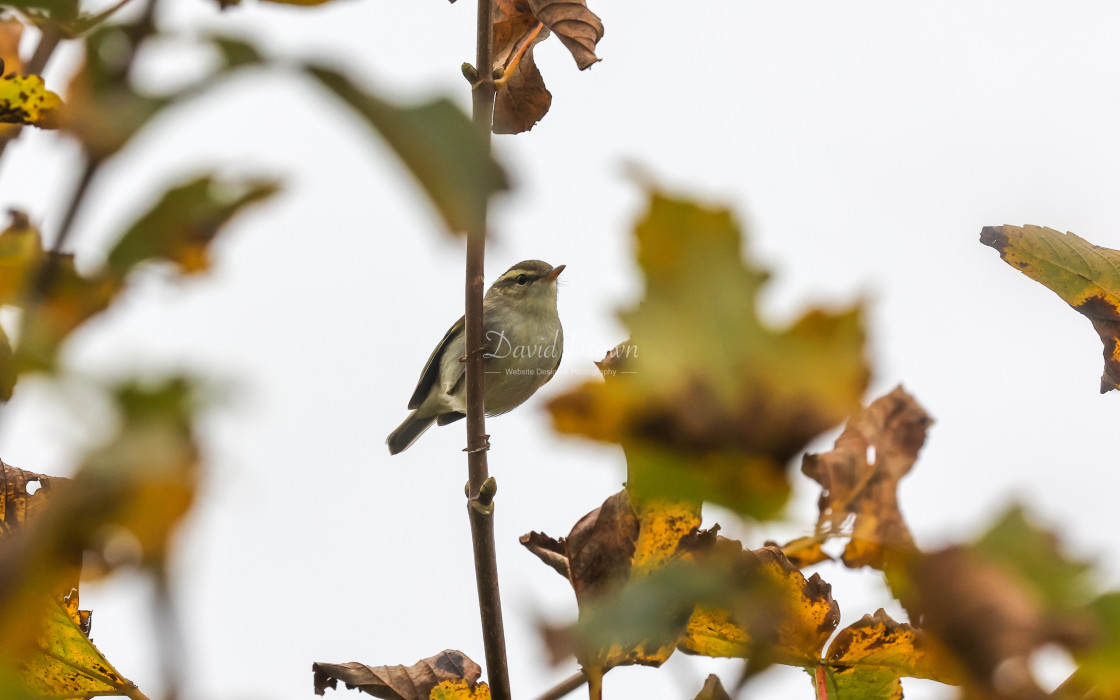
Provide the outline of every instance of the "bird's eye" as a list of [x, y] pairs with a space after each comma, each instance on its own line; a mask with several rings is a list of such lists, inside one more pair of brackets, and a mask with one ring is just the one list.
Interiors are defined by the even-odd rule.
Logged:
[[524, 285], [528, 282], [528, 277], [524, 274], [520, 274], [516, 279], [517, 285]]

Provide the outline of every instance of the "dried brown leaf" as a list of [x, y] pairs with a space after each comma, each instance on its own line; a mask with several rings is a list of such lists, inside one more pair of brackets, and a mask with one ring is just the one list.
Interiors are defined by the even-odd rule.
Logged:
[[548, 536], [534, 531], [521, 536], [520, 543], [540, 559], [544, 563], [549, 566], [566, 579], [570, 577], [569, 563], [564, 547], [564, 541], [555, 539]]
[[693, 700], [731, 700], [730, 696], [724, 688], [718, 676], [710, 674], [707, 678], [700, 692]]
[[537, 18], [554, 32], [571, 53], [580, 70], [584, 70], [600, 60], [595, 53], [596, 44], [603, 38], [604, 28], [600, 18], [587, 8], [585, 0], [528, 0], [529, 5]]
[[353, 662], [341, 664], [314, 663], [312, 667], [314, 674], [314, 687], [316, 695], [324, 695], [327, 688], [336, 688], [339, 680], [349, 688], [356, 688], [371, 695], [388, 700], [429, 700], [432, 690], [445, 681], [464, 681], [473, 689], [481, 676], [481, 668], [462, 652], [454, 650], [444, 650], [437, 655], [424, 659], [409, 667], [401, 665], [372, 667], [364, 664]]
[[[803, 460], [802, 471], [823, 486], [818, 505], [820, 513], [817, 527], [819, 533], [839, 533], [845, 521], [854, 516], [850, 540], [843, 554], [843, 562], [850, 567], [871, 566], [882, 569], [891, 553], [913, 549], [914, 543], [899, 508], [897, 490], [899, 480], [910, 471], [925, 440], [927, 430], [932, 420], [908, 393], [899, 387], [852, 415], [831, 452], [820, 454], [806, 454]], [[809, 552], [808, 562], [820, 555]]]
[[[498, 90], [495, 98], [493, 132], [499, 134], [515, 134], [530, 130], [550, 109], [552, 96], [545, 85], [543, 77], [535, 63], [532, 46], [529, 46], [513, 71]], [[547, 36], [543, 31], [537, 41]]]
[[19, 530], [44, 507], [56, 488], [70, 480], [26, 471], [7, 464], [0, 460], [0, 481], [2, 485], [0, 492], [0, 538], [9, 537]]

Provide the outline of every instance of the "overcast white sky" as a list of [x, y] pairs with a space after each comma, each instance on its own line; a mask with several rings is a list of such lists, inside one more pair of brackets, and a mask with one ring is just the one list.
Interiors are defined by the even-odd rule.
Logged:
[[[1102, 347], [1088, 322], [977, 242], [983, 224], [1032, 223], [1075, 232], [1098, 244], [1120, 249], [1120, 6], [1112, 2], [759, 2], [591, 2], [607, 27], [597, 66], [582, 74], [554, 38], [537, 48], [538, 62], [555, 99], [552, 111], [530, 134], [494, 140], [518, 188], [497, 202], [486, 278], [527, 257], [567, 265], [559, 301], [567, 342], [561, 376], [517, 413], [489, 421], [491, 469], [500, 483], [496, 525], [514, 693], [530, 699], [575, 668], [549, 669], [534, 627], [575, 616], [569, 586], [517, 544], [517, 536], [534, 528], [558, 536], [618, 488], [625, 472], [621, 450], [551, 435], [543, 400], [573, 385], [626, 333], [613, 314], [641, 294], [628, 232], [643, 203], [623, 166], [636, 162], [669, 189], [732, 205], [749, 231], [746, 248], [776, 271], [763, 310], [780, 324], [810, 303], [866, 302], [875, 374], [869, 400], [902, 382], [937, 420], [918, 466], [902, 485], [901, 502], [921, 546], [973, 535], [1013, 500], [1024, 501], [1079, 554], [1099, 560], [1106, 584], [1120, 584], [1120, 546], [1114, 522], [1120, 395], [1097, 395]], [[77, 334], [65, 357], [76, 371], [97, 376], [191, 368], [235, 387], [206, 421], [207, 487], [178, 541], [179, 595], [186, 622], [191, 699], [311, 698], [311, 661], [413, 662], [449, 647], [482, 661], [463, 487], [463, 424], [432, 431], [409, 451], [390, 460], [383, 439], [401, 418], [424, 359], [462, 308], [462, 245], [441, 233], [438, 220], [386, 149], [314, 84], [277, 72], [252, 72], [153, 123], [97, 180], [72, 241], [87, 264], [168, 185], [205, 169], [285, 177], [286, 194], [239, 220], [215, 247], [216, 267], [208, 278], [178, 285], [152, 273], [107, 316]], [[184, 31], [216, 29], [255, 37], [275, 57], [332, 59], [394, 97], [412, 100], [445, 93], [469, 104], [459, 64], [473, 58], [473, 2], [342, 0], [312, 11], [246, 4], [222, 15], [204, 0], [165, 2], [160, 25]], [[23, 383], [0, 420], [0, 457], [24, 469], [65, 475], [104, 419], [76, 412], [40, 382]], [[93, 637], [119, 669], [152, 695], [159, 683], [141, 583], [124, 575], [83, 589], [82, 604], [95, 610]], [[71, 182], [73, 149], [51, 134], [30, 134], [10, 150], [0, 169], [0, 205], [25, 207], [52, 236]], [[606, 677], [606, 697], [692, 698], [710, 668], [733, 680], [735, 664], [675, 656], [664, 670], [618, 669]], [[875, 576], [825, 567], [846, 624], [890, 601]], [[787, 526], [745, 532], [716, 510], [706, 517], [753, 543], [806, 533], [814, 520], [815, 486], [801, 476]], [[145, 56], [144, 84], [160, 87], [201, 73], [206, 58], [172, 50]], [[778, 668], [759, 681], [753, 698], [811, 697], [811, 684], [801, 671]], [[947, 697], [939, 685], [907, 681], [909, 698]], [[63, 54], [48, 73], [48, 84], [59, 89], [73, 58]], [[1060, 681], [1061, 664], [1051, 659], [1045, 672]]]

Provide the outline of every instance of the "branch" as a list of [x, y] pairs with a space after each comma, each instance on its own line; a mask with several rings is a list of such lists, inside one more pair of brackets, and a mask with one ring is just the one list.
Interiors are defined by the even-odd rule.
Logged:
[[[468, 511], [471, 525], [475, 569], [489, 688], [494, 700], [511, 700], [498, 579], [492, 504], [494, 482], [489, 479], [486, 451], [489, 446], [485, 429], [483, 347], [483, 282], [486, 229], [484, 213], [482, 226], [467, 233], [465, 308], [465, 334], [469, 495]], [[489, 146], [492, 126], [495, 89], [492, 76], [492, 26], [493, 0], [478, 0], [476, 63], [481, 77], [472, 87], [473, 118], [476, 129]]]
[[537, 700], [559, 700], [588, 682], [588, 678], [581, 670], [558, 684], [538, 697]]
[[100, 159], [87, 156], [81, 175], [69, 202], [57, 236], [48, 257], [37, 275], [32, 293], [32, 301], [39, 302], [47, 297], [57, 275], [62, 249], [70, 234], [78, 210], [85, 197], [94, 175], [100, 165]]

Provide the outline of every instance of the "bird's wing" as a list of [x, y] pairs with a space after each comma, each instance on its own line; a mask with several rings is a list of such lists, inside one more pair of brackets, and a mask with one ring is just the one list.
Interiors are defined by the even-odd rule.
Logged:
[[447, 332], [430, 356], [423, 370], [420, 378], [408, 405], [409, 410], [415, 410], [421, 405], [428, 395], [433, 385], [439, 381], [440, 368], [442, 355], [453, 338], [458, 334], [462, 333], [464, 328], [464, 317], [461, 317]]

